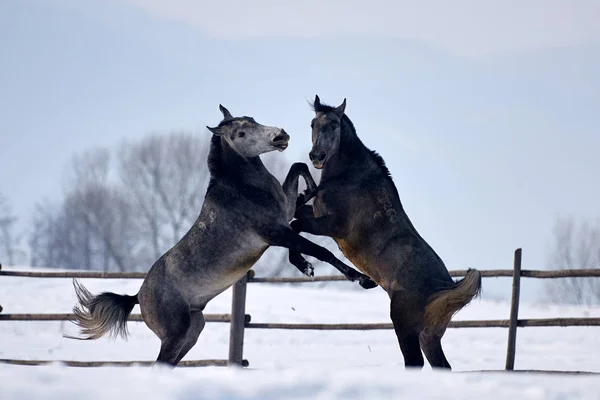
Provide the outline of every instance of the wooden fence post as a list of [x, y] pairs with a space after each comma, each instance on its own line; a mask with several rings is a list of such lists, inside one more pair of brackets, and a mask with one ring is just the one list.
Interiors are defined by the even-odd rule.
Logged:
[[231, 317], [229, 355], [228, 364], [242, 366], [246, 364], [243, 361], [243, 354], [244, 332], [246, 322], [245, 313], [246, 293], [248, 277], [250, 272], [244, 275], [238, 282], [233, 285]]
[[509, 326], [507, 352], [505, 370], [514, 370], [516, 346], [516, 338], [518, 323], [518, 313], [520, 293], [521, 264], [522, 254], [522, 248], [515, 249], [514, 258], [512, 291], [512, 293]]

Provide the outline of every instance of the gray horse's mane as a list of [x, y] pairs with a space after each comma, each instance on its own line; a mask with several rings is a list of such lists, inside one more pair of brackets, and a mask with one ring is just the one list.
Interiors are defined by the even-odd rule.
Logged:
[[210, 179], [207, 191], [215, 184], [222, 170], [221, 166], [222, 164], [222, 147], [221, 138], [217, 135], [213, 134], [211, 138], [211, 142], [207, 162], [210, 175]]

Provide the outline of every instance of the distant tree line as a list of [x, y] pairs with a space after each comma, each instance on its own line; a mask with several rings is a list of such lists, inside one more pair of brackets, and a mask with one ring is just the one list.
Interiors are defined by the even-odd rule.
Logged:
[[[548, 256], [548, 268], [553, 269], [600, 269], [600, 220], [578, 220], [573, 217], [563, 217], [557, 219], [555, 223], [553, 239]], [[577, 305], [592, 306], [600, 305], [600, 278], [562, 278], [547, 280], [545, 288], [546, 299], [556, 303], [565, 303]]]
[[20, 242], [21, 237], [16, 232], [16, 223], [18, 219], [13, 213], [8, 200], [3, 193], [0, 193], [0, 262], [4, 261], [7, 264], [12, 265], [23, 258], [23, 252], [21, 251]]
[[[57, 201], [42, 200], [37, 202], [25, 235], [17, 236], [15, 230], [17, 218], [12, 214], [6, 198], [0, 195], [0, 262], [10, 265], [26, 262], [26, 253], [32, 266], [108, 271], [147, 271], [155, 261], [187, 232], [200, 213], [209, 179], [207, 160], [210, 141], [208, 135], [186, 132], [152, 133], [136, 141], [124, 141], [114, 149], [102, 148], [89, 149], [75, 155], [70, 162], [63, 177], [63, 193]], [[288, 251], [278, 248], [270, 248], [255, 266], [262, 276], [295, 275], [299, 273], [287, 260]], [[282, 153], [273, 152], [261, 156], [267, 168], [282, 182], [291, 164]], [[331, 271], [326, 264], [320, 263], [320, 274]], [[316, 242], [326, 242], [327, 238], [310, 237]], [[28, 253], [22, 250], [25, 245], [29, 248]]]
[[180, 239], [199, 213], [208, 179], [206, 164], [208, 148], [206, 137], [183, 132], [175, 132], [166, 134], [151, 134], [136, 142], [124, 142], [114, 151], [104, 148], [89, 149], [73, 157], [65, 174], [63, 198], [56, 202], [43, 201], [36, 204], [30, 234], [30, 265], [38, 266], [115, 271], [146, 270], [165, 251]]

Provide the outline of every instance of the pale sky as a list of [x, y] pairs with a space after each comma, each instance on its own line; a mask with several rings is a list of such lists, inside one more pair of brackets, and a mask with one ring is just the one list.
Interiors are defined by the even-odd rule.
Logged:
[[[135, 0], [11, 0], [0, 2], [0, 190], [7, 195], [26, 229], [33, 205], [42, 198], [60, 199], [64, 173], [73, 154], [91, 146], [114, 146], [124, 139], [133, 140], [155, 130], [188, 129], [207, 135], [203, 127], [220, 121], [219, 102], [235, 114], [252, 115], [260, 122], [284, 127], [292, 137], [288, 151], [274, 155], [308, 163], [311, 112], [307, 104], [318, 93], [323, 102], [337, 104], [347, 97], [346, 111], [366, 145], [385, 158], [408, 214], [418, 230], [451, 268], [511, 268], [514, 248], [523, 247], [524, 268], [544, 268], [554, 220], [559, 214], [590, 218], [600, 217], [598, 174], [600, 170], [600, 1], [462, 1], [446, 2], [356, 1], [231, 1], [227, 2]], [[510, 281], [484, 280], [484, 293], [507, 295]], [[531, 289], [523, 298], [536, 294]]]
[[459, 0], [455, 1], [437, 0], [410, 1], [402, 0], [295, 0], [288, 1], [272, 0], [235, 0], [213, 1], [173, 0], [167, 2], [160, 0], [121, 0], [134, 4], [160, 18], [184, 22], [197, 27], [205, 34], [218, 39], [251, 39], [273, 37], [313, 38], [328, 37], [392, 37], [417, 39], [459, 55], [478, 58], [490, 55], [513, 54], [550, 47], [578, 45], [600, 42], [600, 2], [593, 0], [566, 1], [562, 0]]

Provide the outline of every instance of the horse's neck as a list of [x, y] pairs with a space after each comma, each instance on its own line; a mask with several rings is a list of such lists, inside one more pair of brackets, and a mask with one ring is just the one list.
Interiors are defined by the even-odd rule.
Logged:
[[358, 137], [352, 128], [343, 120], [340, 142], [337, 152], [332, 156], [323, 169], [321, 177], [321, 181], [337, 177], [347, 173], [353, 174], [357, 171], [366, 171], [376, 166], [369, 154], [370, 152]]
[[268, 182], [270, 182], [269, 178], [272, 176], [259, 157], [244, 158], [237, 153], [227, 145], [223, 143], [222, 150], [221, 166], [226, 172], [227, 170], [226, 176], [235, 181], [240, 181], [249, 186], [263, 187]]

